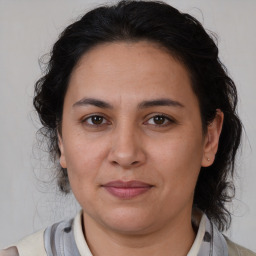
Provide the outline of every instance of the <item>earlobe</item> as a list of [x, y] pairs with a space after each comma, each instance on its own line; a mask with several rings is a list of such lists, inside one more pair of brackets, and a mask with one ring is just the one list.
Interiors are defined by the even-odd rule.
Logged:
[[65, 156], [64, 151], [63, 141], [61, 136], [58, 132], [58, 145], [60, 152], [60, 164], [62, 168], [67, 168]]
[[207, 128], [207, 132], [205, 136], [204, 149], [203, 157], [202, 162], [202, 167], [207, 167], [213, 164], [218, 148], [220, 135], [222, 130], [223, 120], [224, 122], [224, 116], [223, 112], [219, 109], [216, 110], [216, 115], [213, 121], [209, 124]]

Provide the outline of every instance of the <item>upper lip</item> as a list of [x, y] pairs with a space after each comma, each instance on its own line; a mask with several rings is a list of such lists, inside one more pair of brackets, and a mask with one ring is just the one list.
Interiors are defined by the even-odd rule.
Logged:
[[153, 185], [140, 181], [134, 180], [128, 181], [114, 180], [116, 181], [112, 181], [107, 183], [102, 186], [104, 187], [108, 187], [125, 188], [139, 188], [148, 187], [152, 187]]

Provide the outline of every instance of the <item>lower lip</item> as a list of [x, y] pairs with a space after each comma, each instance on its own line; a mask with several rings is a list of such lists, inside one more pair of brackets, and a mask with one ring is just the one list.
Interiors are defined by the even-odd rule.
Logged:
[[131, 199], [138, 196], [143, 194], [150, 190], [151, 188], [150, 186], [146, 187], [130, 187], [126, 188], [120, 187], [113, 187], [109, 186], [111, 187], [104, 187], [108, 192], [114, 196], [119, 198], [122, 199]]

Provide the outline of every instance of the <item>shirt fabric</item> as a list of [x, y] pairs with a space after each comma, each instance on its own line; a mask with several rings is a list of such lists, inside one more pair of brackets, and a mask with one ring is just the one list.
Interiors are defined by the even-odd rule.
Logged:
[[[82, 227], [82, 210], [75, 218], [67, 221], [62, 221], [51, 226], [22, 240], [16, 245], [18, 252], [14, 247], [0, 252], [0, 256], [76, 256], [93, 256], [84, 238]], [[252, 256], [256, 256], [256, 254], [248, 250], [233, 243], [222, 235], [217, 229], [212, 222], [208, 219], [206, 215], [196, 210], [193, 214], [192, 220], [193, 226], [198, 229], [196, 237], [192, 246], [187, 256]]]

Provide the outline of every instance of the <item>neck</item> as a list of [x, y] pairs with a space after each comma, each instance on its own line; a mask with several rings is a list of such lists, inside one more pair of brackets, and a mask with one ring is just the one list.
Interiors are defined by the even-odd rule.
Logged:
[[85, 235], [86, 237], [87, 243], [91, 251], [94, 256], [99, 256], [107, 255], [115, 256], [119, 255], [126, 256], [130, 255], [137, 256], [146, 256], [144, 255], [159, 256], [174, 255], [181, 256], [186, 256], [190, 249], [195, 239], [195, 234], [191, 222], [191, 215], [188, 217], [185, 215], [180, 214], [178, 218], [163, 227], [150, 231], [132, 234], [127, 234], [108, 229], [94, 221], [92, 218], [84, 213], [83, 215]]

